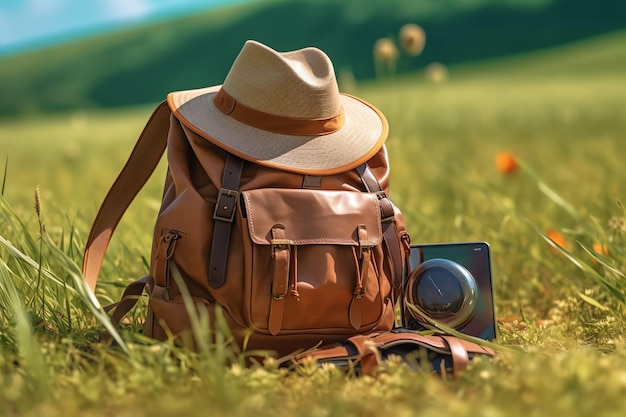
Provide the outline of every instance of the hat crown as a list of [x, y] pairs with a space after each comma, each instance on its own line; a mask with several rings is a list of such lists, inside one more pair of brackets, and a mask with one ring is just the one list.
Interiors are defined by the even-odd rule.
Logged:
[[332, 63], [326, 54], [320, 50], [312, 47], [284, 53], [279, 53], [255, 41], [247, 41], [232, 66], [223, 84], [223, 89], [239, 103], [257, 110], [275, 115], [294, 118], [315, 119], [334, 117], [341, 112], [340, 96]]

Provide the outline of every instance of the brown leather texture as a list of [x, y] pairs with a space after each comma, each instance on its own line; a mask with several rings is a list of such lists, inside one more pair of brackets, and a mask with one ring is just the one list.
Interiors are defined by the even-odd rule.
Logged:
[[[402, 213], [388, 201], [389, 165], [384, 146], [367, 163], [368, 182], [357, 169], [334, 175], [316, 177], [264, 167], [248, 161], [226, 166], [228, 153], [186, 127], [172, 114], [169, 118], [169, 129], [164, 130], [162, 113], [158, 118], [159, 130], [147, 126], [141, 140], [159, 143], [166, 138], [168, 169], [161, 206], [155, 226], [149, 279], [131, 285], [127, 293], [135, 299], [142, 288], [149, 288], [150, 294], [145, 330], [147, 335], [159, 339], [191, 332], [191, 323], [181, 290], [173, 276], [173, 269], [182, 280], [197, 308], [205, 311], [213, 324], [217, 309], [221, 311], [237, 342], [251, 349], [269, 350], [280, 356], [308, 349], [321, 344], [340, 342], [354, 335], [390, 330], [394, 325], [394, 307], [405, 259], [400, 234], [406, 233]], [[92, 228], [86, 251], [85, 265], [93, 265], [88, 281], [95, 286], [93, 274], [97, 272], [106, 248], [89, 253], [90, 242], [100, 240], [94, 230], [105, 230], [108, 239], [118, 220], [114, 218]], [[119, 197], [113, 188], [106, 199], [123, 199], [121, 214], [133, 198], [128, 191]], [[131, 306], [123, 299], [117, 319]], [[223, 278], [217, 270], [223, 260], [225, 271]], [[236, 191], [222, 183], [238, 184]], [[372, 174], [378, 184], [372, 189]], [[137, 163], [129, 161], [130, 170]], [[103, 205], [101, 213], [110, 211]], [[137, 149], [147, 145], [138, 143]]]
[[[496, 354], [493, 349], [450, 335], [424, 335], [414, 331], [395, 329], [396, 330], [366, 335], [358, 335], [350, 337], [346, 342], [328, 345], [296, 355], [291, 362], [296, 365], [312, 358], [320, 363], [329, 363], [353, 369], [358, 369], [362, 375], [371, 375], [375, 373], [377, 368], [389, 353], [395, 353], [406, 358], [424, 348], [429, 354], [425, 357], [437, 363], [440, 367], [444, 361], [445, 371], [451, 378], [457, 378], [468, 365], [472, 358], [477, 355], [492, 356]], [[425, 356], [413, 355], [417, 358], [422, 358]], [[440, 368], [438, 372], [443, 372]]]

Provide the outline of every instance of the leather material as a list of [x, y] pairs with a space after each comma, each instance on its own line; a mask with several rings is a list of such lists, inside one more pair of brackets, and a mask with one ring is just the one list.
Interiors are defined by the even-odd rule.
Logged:
[[276, 133], [295, 135], [304, 135], [311, 136], [329, 134], [337, 131], [344, 125], [345, 117], [343, 110], [337, 115], [319, 119], [313, 119], [286, 117], [264, 112], [247, 106], [237, 101], [224, 90], [224, 87], [220, 89], [213, 99], [215, 106], [223, 113], [244, 124], [268, 131]]
[[[395, 284], [400, 281], [406, 255], [399, 237], [406, 231], [402, 213], [388, 200], [389, 166], [384, 146], [363, 167], [366, 177], [358, 170], [318, 177], [279, 170], [244, 161], [233, 176], [226, 162], [228, 153], [186, 127], [172, 114], [169, 118], [169, 129], [164, 128], [164, 109], [160, 107], [156, 116], [159, 129], [147, 126], [138, 148], [147, 149], [146, 141], [167, 142], [168, 169], [161, 207], [155, 225], [150, 268], [149, 302], [145, 333], [158, 339], [190, 333], [191, 326], [180, 290], [170, 275], [174, 263], [198, 310], [204, 308], [212, 324], [217, 310], [221, 311], [237, 342], [251, 349], [269, 350], [280, 356], [319, 345], [338, 342], [355, 335], [389, 330], [394, 326]], [[101, 212], [107, 212], [115, 200], [131, 201], [140, 186], [121, 194], [111, 188], [108, 207], [103, 205]], [[94, 251], [88, 241], [86, 265], [99, 264], [105, 252], [101, 247]], [[127, 300], [116, 314], [117, 319], [134, 304]], [[109, 221], [96, 226], [111, 232], [117, 222]], [[131, 299], [147, 284], [132, 284]], [[226, 202], [228, 216], [214, 215], [223, 207], [218, 201]], [[98, 269], [91, 267], [89, 281], [95, 285]], [[223, 261], [223, 274], [212, 272]], [[224, 224], [228, 224], [227, 232], [217, 230]], [[141, 158], [134, 156], [135, 166]]]
[[211, 255], [210, 256], [211, 264], [209, 270], [208, 282], [211, 287], [216, 288], [224, 284], [226, 277], [226, 270], [228, 254], [231, 225], [235, 217], [237, 202], [239, 194], [238, 190], [243, 166], [243, 161], [239, 158], [229, 153], [226, 157], [225, 165], [222, 177], [221, 187], [217, 197], [213, 216], [214, 220], [214, 226]]
[[[425, 357], [430, 360], [434, 370], [447, 374], [456, 379], [476, 355], [495, 356], [495, 350], [451, 335], [424, 335], [414, 331], [402, 329], [395, 329], [384, 332], [352, 336], [342, 343], [327, 345], [298, 354], [292, 359], [291, 363], [296, 365], [308, 358], [313, 358], [321, 364], [329, 363], [351, 369], [356, 368], [364, 375], [372, 375], [376, 369], [386, 357], [392, 354], [419, 360]], [[425, 356], [416, 354], [423, 348], [430, 353]], [[416, 365], [410, 361], [408, 365]], [[440, 368], [445, 365], [445, 370]]]
[[[270, 232], [275, 224], [279, 223], [283, 225], [285, 244], [292, 245], [313, 245], [318, 244], [360, 246], [376, 246], [382, 242], [382, 230], [378, 200], [374, 194], [337, 191], [269, 188], [246, 191], [242, 192], [246, 225], [253, 243], [259, 245], [271, 245]], [[358, 235], [359, 226], [367, 231], [370, 238], [363, 242]]]
[[453, 376], [456, 378], [461, 371], [465, 369], [466, 366], [469, 361], [469, 355], [466, 346], [462, 342], [462, 340], [452, 336], [444, 335], [442, 337], [448, 345], [455, 365], [453, 369]]
[[141, 134], [126, 164], [105, 198], [92, 225], [86, 244], [83, 261], [82, 271], [88, 285], [92, 291], [95, 289], [99, 273], [105, 253], [113, 233], [124, 213], [134, 198], [147, 181], [159, 162], [165, 150], [167, 142], [167, 131], [169, 127], [170, 111], [166, 102], [162, 102], [157, 106]]

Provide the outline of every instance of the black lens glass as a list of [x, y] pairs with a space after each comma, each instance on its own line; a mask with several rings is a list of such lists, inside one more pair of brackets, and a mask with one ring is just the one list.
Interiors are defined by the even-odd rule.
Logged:
[[430, 316], [434, 318], [441, 317], [456, 313], [461, 309], [464, 299], [463, 289], [457, 277], [445, 268], [437, 267], [432, 267], [427, 270], [413, 289], [413, 296], [419, 306]]

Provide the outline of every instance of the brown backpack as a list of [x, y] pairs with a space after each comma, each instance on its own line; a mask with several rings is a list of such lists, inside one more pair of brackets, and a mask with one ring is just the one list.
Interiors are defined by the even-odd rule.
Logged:
[[406, 253], [402, 241], [407, 239], [403, 217], [387, 197], [389, 172], [388, 160], [384, 146], [366, 163], [350, 171], [326, 176], [312, 176], [265, 167], [242, 159], [212, 144], [176, 117], [166, 103], [161, 103], [150, 118], [126, 165], [105, 199], [94, 222], [86, 246], [83, 271], [89, 285], [94, 288], [109, 240], [124, 211], [152, 173], [166, 148], [169, 167], [161, 208], [156, 221], [149, 274], [128, 287], [113, 316], [113, 321], [119, 321], [147, 286], [149, 295], [145, 334], [163, 340], [168, 334], [179, 335], [191, 329], [191, 323], [179, 287], [172, 277], [172, 265], [176, 268], [197, 307], [205, 309], [213, 323], [216, 307], [220, 306], [236, 340], [241, 344], [247, 334], [247, 349], [270, 349], [280, 356], [323, 343], [341, 342], [353, 335], [390, 330], [394, 325], [394, 305], [400, 289]]
[[281, 54], [257, 42], [247, 41], [221, 86], [171, 93], [150, 118], [127, 163], [102, 204], [87, 241], [82, 272], [93, 290], [110, 238], [124, 212], [153, 171], [167, 148], [168, 170], [161, 208], [156, 221], [149, 274], [129, 286], [114, 310], [113, 321], [119, 321], [147, 287], [149, 301], [144, 333], [158, 339], [190, 333], [196, 312], [214, 327], [219, 310], [237, 342], [248, 349], [272, 350], [279, 356], [325, 343], [340, 342], [353, 335], [390, 330], [395, 323], [394, 306], [401, 290], [408, 240], [402, 215], [388, 199], [389, 166], [384, 143], [388, 129], [384, 116], [371, 105], [355, 97], [339, 93], [331, 60], [316, 47]]

